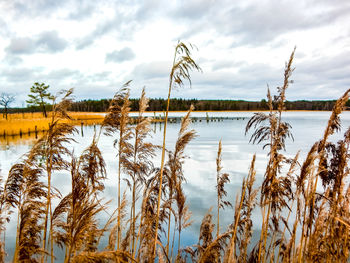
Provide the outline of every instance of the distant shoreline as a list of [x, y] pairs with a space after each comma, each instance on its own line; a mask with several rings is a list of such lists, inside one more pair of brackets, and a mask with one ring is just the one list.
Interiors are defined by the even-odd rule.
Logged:
[[[191, 112], [269, 112], [269, 110], [197, 110], [199, 111], [194, 110]], [[284, 110], [284, 112], [329, 112], [333, 110], [331, 110]], [[180, 112], [188, 112], [185, 110], [177, 110], [173, 111], [169, 111], [169, 113]], [[151, 112], [160, 113], [166, 112], [164, 111], [144, 111], [149, 113]], [[139, 111], [130, 111], [130, 113], [136, 113]], [[101, 113], [99, 112], [90, 112], [93, 113]], [[103, 113], [107, 113], [105, 112], [100, 112]], [[343, 110], [346, 111], [348, 110]]]
[[[186, 99], [175, 99], [170, 99], [170, 105], [169, 112], [178, 111], [178, 112], [187, 111], [192, 104], [196, 112], [220, 112], [225, 111], [229, 112], [242, 111], [252, 112], [257, 111], [269, 111], [268, 103], [264, 98], [260, 101], [228, 100], [208, 100]], [[285, 111], [331, 111], [335, 104], [336, 100], [314, 101], [301, 100], [297, 101], [285, 101]], [[69, 111], [76, 112], [100, 112], [102, 113], [107, 111], [110, 104], [111, 99], [103, 99], [99, 100], [85, 100], [72, 102]], [[158, 98], [158, 99], [150, 98], [148, 104], [148, 111], [153, 112], [161, 112], [165, 111], [167, 103], [165, 99]], [[9, 108], [8, 113], [39, 112], [42, 110], [37, 106], [35, 107], [27, 107]], [[130, 99], [130, 111], [133, 112], [138, 111], [139, 99]], [[350, 100], [344, 104], [348, 108], [350, 108]], [[47, 104], [47, 110], [50, 111], [52, 106]], [[273, 104], [274, 108], [276, 108], [275, 102]], [[0, 112], [4, 111], [0, 108]]]

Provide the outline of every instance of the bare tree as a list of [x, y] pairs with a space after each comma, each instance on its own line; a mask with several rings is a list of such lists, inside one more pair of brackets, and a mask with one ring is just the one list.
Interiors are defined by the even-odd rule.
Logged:
[[0, 96], [0, 106], [4, 107], [3, 115], [7, 120], [8, 109], [9, 105], [13, 102], [15, 101], [15, 95], [8, 93], [1, 93]]

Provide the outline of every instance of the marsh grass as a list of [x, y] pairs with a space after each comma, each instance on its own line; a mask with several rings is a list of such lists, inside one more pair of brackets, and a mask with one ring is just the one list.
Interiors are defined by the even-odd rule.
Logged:
[[[269, 112], [255, 113], [246, 125], [246, 134], [252, 130], [250, 142], [261, 143], [268, 151], [268, 159], [262, 184], [256, 185], [255, 154], [235, 202], [226, 198], [226, 188], [230, 175], [223, 173], [222, 160], [222, 146], [219, 142], [216, 164], [216, 178], [217, 200], [207, 204], [209, 208], [200, 225], [198, 243], [184, 248], [181, 237], [182, 231], [192, 223], [183, 184], [187, 181], [183, 167], [186, 157], [185, 148], [198, 135], [190, 127], [192, 106], [182, 121], [174, 149], [165, 149], [166, 127], [165, 123], [162, 146], [156, 146], [147, 141], [150, 135], [150, 118], [143, 117], [149, 102], [143, 89], [141, 96], [138, 116], [134, 124], [130, 124], [129, 81], [116, 93], [104, 118], [100, 130], [96, 132], [89, 146], [78, 157], [69, 149], [75, 129], [70, 122], [72, 118], [67, 111], [72, 90], [57, 94], [47, 131], [34, 145], [10, 170], [6, 182], [0, 185], [0, 235], [6, 231], [6, 222], [11, 219], [17, 222], [15, 248], [12, 262], [55, 262], [54, 247], [60, 247], [64, 252], [64, 262], [226, 262], [347, 262], [349, 258], [350, 238], [350, 207], [349, 162], [350, 129], [345, 131], [343, 139], [336, 143], [328, 141], [330, 135], [341, 130], [340, 114], [349, 98], [350, 89], [337, 101], [322, 138], [314, 143], [304, 160], [300, 160], [299, 153], [293, 158], [286, 158], [286, 140], [293, 139], [291, 126], [282, 119], [287, 89], [292, 82], [290, 78], [293, 71], [294, 49], [285, 67], [283, 84], [277, 88], [277, 96], [272, 96], [269, 88], [267, 94]], [[102, 222], [111, 201], [101, 199], [104, 189], [104, 181], [107, 175], [103, 155], [98, 146], [101, 133], [113, 136], [117, 155], [115, 161], [118, 173], [115, 184], [117, 205], [106, 221]], [[182, 86], [186, 80], [190, 81], [190, 71], [200, 69], [190, 56], [190, 51], [182, 42], [176, 46], [173, 66], [170, 74], [169, 95], [175, 86]], [[70, 179], [70, 192], [64, 197], [52, 183], [52, 178], [58, 170], [64, 171]], [[231, 208], [231, 201], [233, 205], [231, 223], [225, 230], [220, 224], [220, 208]], [[252, 215], [255, 210], [262, 210], [261, 226], [253, 225]], [[6, 257], [5, 239], [0, 239], [0, 261]], [[253, 228], [261, 229], [258, 243], [252, 243]], [[157, 153], [162, 155], [159, 168], [154, 162]], [[105, 247], [100, 246], [104, 237], [109, 239]], [[121, 180], [125, 180], [127, 185], [122, 193]], [[216, 216], [212, 211], [212, 206], [216, 206]], [[14, 212], [18, 218], [9, 215]]]
[[[18, 113], [8, 114], [8, 119], [2, 118], [0, 116], [0, 136], [5, 137], [28, 134], [35, 134], [36, 131], [41, 133], [48, 130], [52, 119], [53, 112], [48, 112], [48, 117], [46, 118], [43, 117], [42, 113], [24, 113], [22, 114]], [[86, 125], [100, 124], [104, 118], [103, 114], [90, 113], [78, 112], [68, 112], [70, 119], [61, 119], [59, 123], [65, 123], [77, 125], [81, 125], [82, 121]]]

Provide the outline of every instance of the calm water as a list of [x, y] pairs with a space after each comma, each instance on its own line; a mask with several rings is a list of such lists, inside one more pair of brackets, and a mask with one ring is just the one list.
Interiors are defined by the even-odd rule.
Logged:
[[[215, 209], [216, 201], [215, 187], [216, 181], [216, 158], [219, 139], [223, 142], [222, 158], [223, 172], [229, 173], [231, 182], [227, 185], [228, 199], [234, 204], [235, 197], [240, 190], [243, 177], [247, 175], [252, 156], [256, 152], [257, 186], [261, 183], [267, 161], [266, 152], [261, 145], [255, 145], [249, 144], [249, 136], [244, 134], [246, 123], [253, 113], [249, 112], [220, 112], [216, 113], [209, 113], [209, 117], [230, 117], [235, 119], [229, 119], [218, 122], [214, 121], [210, 122], [202, 121], [193, 122], [190, 127], [197, 131], [198, 137], [191, 142], [185, 151], [188, 157], [184, 165], [184, 173], [187, 181], [184, 185], [184, 189], [194, 222], [192, 226], [184, 231], [182, 235], [182, 242], [183, 246], [198, 243], [198, 234], [201, 221], [204, 215], [211, 206]], [[313, 143], [321, 138], [331, 112], [286, 112], [283, 118], [291, 124], [294, 141], [288, 139], [285, 154], [289, 157], [293, 157], [299, 149], [302, 155], [298, 161], [302, 162]], [[113, 138], [104, 136], [98, 141], [107, 165], [108, 177], [105, 183], [106, 188], [104, 194], [105, 200], [112, 200], [111, 208], [116, 208], [117, 176], [117, 165], [116, 150], [113, 146]], [[5, 181], [10, 167], [25, 153], [29, 150], [34, 142], [33, 138], [0, 140], [0, 154], [1, 174]], [[77, 142], [69, 146], [78, 155], [91, 142], [94, 131], [94, 127], [84, 127], [83, 134], [79, 133], [74, 138]], [[59, 189], [64, 196], [70, 189], [70, 173], [61, 172], [55, 174], [53, 178], [53, 185]], [[6, 228], [6, 250], [10, 258], [12, 258], [15, 235], [16, 222], [10, 222]], [[167, 132], [167, 148], [173, 150], [179, 129], [181, 123], [170, 123]], [[157, 145], [162, 143], [162, 123], [152, 124], [153, 136], [149, 140]], [[342, 133], [332, 136], [332, 140], [338, 140], [350, 125], [350, 112], [344, 112], [342, 116]], [[227, 208], [222, 214], [220, 221], [223, 229], [233, 221], [233, 209]], [[259, 232], [260, 210], [256, 209], [253, 215], [255, 233]], [[206, 117], [206, 112], [192, 113], [192, 117]], [[160, 157], [158, 156], [153, 160], [156, 166], [160, 164]], [[108, 214], [101, 214], [101, 223], [107, 218]], [[171, 113], [170, 116], [182, 116], [186, 113]]]

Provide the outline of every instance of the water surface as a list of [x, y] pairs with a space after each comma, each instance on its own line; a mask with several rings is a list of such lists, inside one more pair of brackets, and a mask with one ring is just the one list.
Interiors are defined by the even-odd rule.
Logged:
[[[182, 235], [183, 246], [197, 243], [200, 224], [203, 217], [210, 207], [216, 207], [216, 159], [219, 140], [222, 140], [222, 160], [223, 172], [230, 173], [230, 182], [227, 186], [228, 199], [233, 205], [241, 187], [242, 179], [247, 175], [252, 157], [256, 152], [256, 186], [261, 184], [267, 161], [267, 149], [263, 150], [261, 145], [253, 145], [249, 143], [249, 134], [245, 136], [245, 129], [248, 119], [252, 116], [253, 112], [208, 112], [209, 117], [224, 117], [224, 119], [206, 122], [205, 117], [207, 116], [206, 112], [193, 112], [192, 117], [203, 118], [192, 123], [191, 128], [195, 130], [198, 136], [188, 146], [185, 152], [188, 157], [184, 164], [184, 172], [187, 182], [183, 185], [194, 222], [192, 226], [185, 230]], [[294, 141], [287, 140], [285, 156], [292, 157], [300, 150], [300, 163], [303, 160], [313, 143], [321, 138], [331, 112], [285, 112], [284, 119], [291, 124]], [[117, 179], [117, 151], [113, 146], [113, 137], [101, 136], [99, 146], [106, 161], [108, 177], [105, 182], [104, 200], [111, 200], [111, 210], [116, 207]], [[0, 153], [1, 175], [5, 181], [9, 170], [23, 154], [28, 151], [35, 141], [33, 137], [16, 138], [0, 139]], [[74, 136], [75, 142], [68, 147], [78, 156], [91, 141], [95, 130], [94, 126], [84, 126], [83, 131], [83, 136], [78, 126], [79, 133]], [[64, 196], [70, 191], [70, 176], [68, 172], [62, 171], [53, 175], [53, 185], [59, 189]], [[16, 221], [11, 221], [6, 227], [6, 250], [10, 259], [12, 256], [15, 237]], [[166, 145], [169, 150], [173, 150], [180, 126], [180, 122], [168, 124]], [[163, 123], [152, 123], [152, 137], [148, 140], [158, 145], [162, 144]], [[227, 208], [221, 215], [222, 231], [233, 221], [233, 209]], [[350, 125], [350, 112], [344, 112], [342, 116], [342, 133], [332, 136], [332, 140], [338, 140]], [[253, 215], [255, 233], [260, 230], [260, 211], [256, 208]], [[169, 117], [180, 117], [186, 114], [181, 112], [179, 113], [170, 113]], [[155, 166], [160, 166], [160, 159], [159, 155], [153, 159]], [[101, 222], [109, 216], [101, 214]], [[126, 188], [124, 183], [121, 188]], [[214, 220], [216, 216], [214, 211]]]

